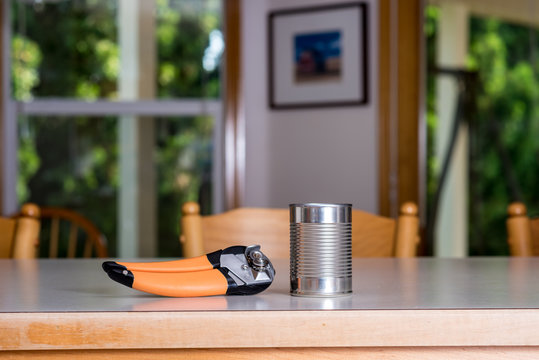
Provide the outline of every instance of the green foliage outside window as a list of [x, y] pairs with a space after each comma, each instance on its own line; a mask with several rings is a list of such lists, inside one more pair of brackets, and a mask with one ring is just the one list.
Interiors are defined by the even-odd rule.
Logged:
[[[508, 250], [505, 224], [507, 205], [514, 200], [524, 201], [530, 214], [539, 215], [539, 189], [536, 185], [539, 177], [539, 60], [536, 54], [539, 49], [539, 30], [508, 23], [496, 19], [471, 17], [467, 69], [477, 71], [479, 78], [479, 88], [475, 99], [477, 114], [470, 132], [470, 170], [474, 180], [470, 182], [469, 211], [471, 215], [469, 225], [469, 255], [508, 255]], [[435, 158], [433, 144], [437, 123], [436, 110], [435, 77], [430, 74], [427, 81], [428, 163], [428, 194], [431, 199], [435, 189], [440, 158]], [[436, 35], [439, 12], [438, 7], [428, 6], [426, 12], [427, 57], [430, 67], [435, 65]]]
[[[117, 20], [117, 5], [116, 1], [74, 0], [35, 5], [17, 1], [12, 2], [13, 21], [12, 54], [12, 85], [14, 99], [25, 101], [35, 98], [75, 98], [89, 100], [103, 99], [118, 100], [117, 86], [120, 66]], [[33, 117], [19, 119], [19, 173], [17, 186], [19, 202], [34, 201], [40, 204], [62, 206], [76, 209], [94, 221], [107, 237], [109, 242], [109, 253], [114, 257], [116, 249], [117, 190], [121, 183], [118, 168], [118, 119], [113, 117]], [[214, 0], [203, 1], [181, 0], [176, 1], [158, 0], [156, 4], [157, 86], [156, 98], [162, 99], [183, 97], [214, 98], [219, 96], [219, 67], [204, 69], [203, 57], [210, 47], [210, 34], [220, 28], [219, 2]], [[154, 119], [156, 133], [154, 158], [158, 176], [157, 184], [159, 233], [159, 256], [178, 256], [178, 220], [181, 203], [187, 200], [198, 201], [204, 184], [210, 183], [213, 123], [213, 119], [201, 116], [187, 119], [183, 118]], [[207, 190], [202, 196], [208, 196]]]

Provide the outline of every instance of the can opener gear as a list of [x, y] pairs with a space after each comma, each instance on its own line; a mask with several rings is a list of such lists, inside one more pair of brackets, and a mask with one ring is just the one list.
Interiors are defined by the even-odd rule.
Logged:
[[259, 244], [249, 246], [233, 246], [197, 257], [179, 260], [155, 262], [121, 262], [107, 261], [102, 264], [104, 270], [112, 280], [134, 289], [158, 295], [174, 297], [187, 297], [221, 295], [252, 295], [262, 292], [271, 285], [275, 275], [275, 271], [270, 261], [260, 250]]

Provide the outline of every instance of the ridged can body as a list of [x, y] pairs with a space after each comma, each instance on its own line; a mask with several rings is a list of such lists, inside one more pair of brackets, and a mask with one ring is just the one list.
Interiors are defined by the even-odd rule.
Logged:
[[298, 296], [336, 296], [350, 294], [352, 290], [352, 241], [351, 204], [303, 203], [305, 204], [290, 204], [290, 270], [291, 294]]

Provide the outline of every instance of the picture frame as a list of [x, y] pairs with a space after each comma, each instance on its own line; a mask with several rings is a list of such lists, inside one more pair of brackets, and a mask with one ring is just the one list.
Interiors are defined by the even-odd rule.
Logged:
[[320, 6], [280, 10], [271, 12], [268, 16], [268, 61], [269, 108], [277, 109], [315, 108], [337, 106], [355, 106], [369, 104], [368, 40], [368, 13], [367, 4], [363, 2], [350, 2]]

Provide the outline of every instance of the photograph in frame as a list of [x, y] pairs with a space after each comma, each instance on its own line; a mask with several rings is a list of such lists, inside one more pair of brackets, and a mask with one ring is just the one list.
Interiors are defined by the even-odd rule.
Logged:
[[269, 107], [275, 109], [285, 109], [336, 106], [364, 105], [368, 103], [368, 36], [367, 4], [360, 2], [323, 6], [281, 10], [270, 13], [268, 18], [269, 90]]

